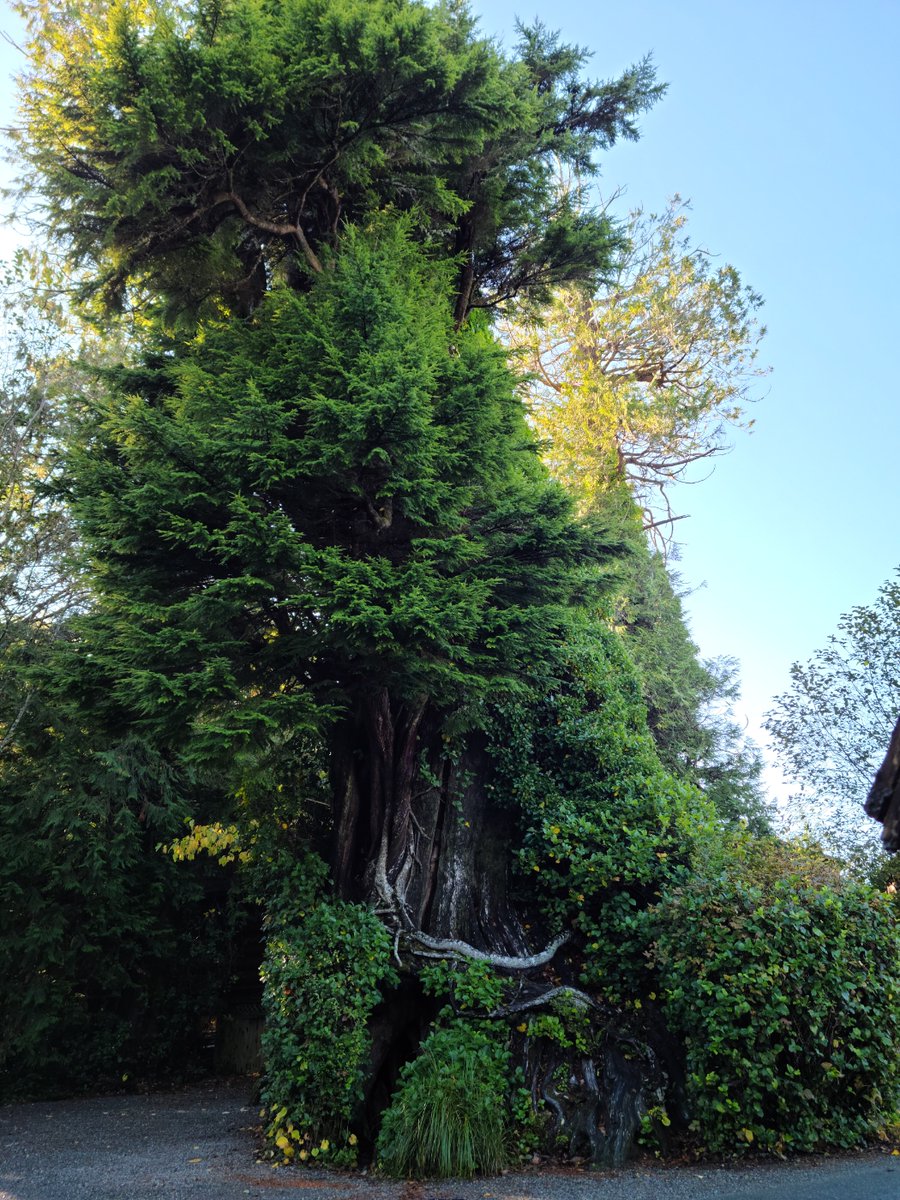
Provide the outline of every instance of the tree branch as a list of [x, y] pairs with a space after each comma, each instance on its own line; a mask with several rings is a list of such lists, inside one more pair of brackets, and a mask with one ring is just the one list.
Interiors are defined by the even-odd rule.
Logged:
[[239, 195], [232, 191], [216, 193], [213, 203], [221, 203], [230, 202], [245, 221], [255, 228], [279, 237], [292, 237], [297, 241], [309, 266], [318, 275], [324, 271], [321, 262], [310, 245], [299, 222], [295, 224], [274, 222], [254, 215]]
[[0, 753], [3, 753], [12, 741], [19, 726], [31, 704], [32, 697], [32, 693], [28, 692], [19, 710], [12, 723], [7, 729], [0, 742]]
[[563, 985], [552, 988], [541, 994], [500, 1007], [489, 1014], [490, 1018], [500, 1018], [547, 1005], [558, 998], [571, 1000], [573, 1004], [582, 1009], [599, 1007], [596, 1001], [584, 992], [567, 985]]

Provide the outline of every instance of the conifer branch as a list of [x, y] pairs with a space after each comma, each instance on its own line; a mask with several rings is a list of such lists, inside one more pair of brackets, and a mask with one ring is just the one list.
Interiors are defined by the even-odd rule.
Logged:
[[299, 222], [292, 224], [285, 222], [273, 222], [253, 214], [240, 196], [233, 191], [218, 193], [214, 199], [214, 203], [230, 202], [245, 221], [255, 228], [279, 237], [293, 237], [300, 247], [308, 264], [316, 274], [321, 274], [323, 270], [322, 263], [309, 243]]

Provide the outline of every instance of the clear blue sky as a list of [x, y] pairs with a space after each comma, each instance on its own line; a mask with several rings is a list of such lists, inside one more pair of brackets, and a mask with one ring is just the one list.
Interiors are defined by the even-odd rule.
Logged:
[[[753, 732], [773, 696], [787, 687], [789, 666], [824, 644], [843, 610], [869, 601], [900, 561], [899, 413], [897, 393], [900, 178], [900, 0], [745, 0], [630, 0], [615, 5], [473, 0], [485, 31], [512, 43], [515, 17], [535, 17], [593, 51], [592, 73], [610, 78], [649, 52], [670, 92], [643, 120], [641, 141], [614, 147], [603, 163], [602, 191], [627, 190], [620, 206], [658, 209], [676, 192], [692, 200], [694, 237], [735, 267], [766, 298], [764, 359], [774, 368], [756, 408], [754, 434], [736, 434], [734, 452], [719, 461], [713, 477], [677, 495], [677, 506], [692, 516], [679, 524], [682, 575], [694, 592], [688, 601], [693, 633], [705, 655], [734, 654], [741, 662], [746, 714]], [[0, 66], [4, 80], [16, 63], [12, 50], [0, 44]], [[14, 28], [7, 9], [3, 28]]]

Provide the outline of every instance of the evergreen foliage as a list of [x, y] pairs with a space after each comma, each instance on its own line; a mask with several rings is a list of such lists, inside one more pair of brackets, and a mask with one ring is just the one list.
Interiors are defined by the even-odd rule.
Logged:
[[602, 621], [576, 625], [559, 652], [542, 660], [530, 698], [502, 707], [493, 730], [492, 755], [500, 795], [520, 809], [523, 834], [518, 864], [531, 898], [538, 901], [545, 918], [555, 925], [572, 923], [583, 939], [584, 962], [576, 981], [616, 1003], [641, 994], [647, 989], [645, 952], [653, 939], [648, 914], [664, 888], [686, 871], [694, 841], [712, 822], [712, 811], [695, 789], [663, 770], [647, 727], [639, 680], [618, 636]]
[[[266, 1135], [280, 1160], [350, 1162], [381, 1116], [373, 1093], [399, 1076], [376, 1146], [387, 1169], [451, 1175], [500, 1168], [513, 1147], [558, 1140], [597, 1163], [622, 1160], [642, 1124], [678, 1096], [682, 1057], [699, 1142], [710, 1148], [789, 1145], [854, 1144], [895, 1100], [896, 930], [892, 905], [837, 879], [779, 871], [729, 838], [719, 818], [753, 814], [754, 761], [702, 712], [729, 684], [697, 658], [662, 561], [641, 553], [624, 461], [641, 413], [671, 451], [684, 431], [675, 395], [653, 357], [669, 317], [700, 357], [721, 333], [724, 377], [702, 376], [686, 446], [704, 448], [704, 414], [734, 419], [758, 301], [731, 272], [712, 276], [665, 225], [662, 268], [639, 270], [623, 314], [613, 301], [583, 317], [589, 334], [644, 310], [650, 360], [631, 365], [597, 442], [606, 472], [582, 519], [540, 460], [514, 375], [484, 311], [512, 299], [536, 306], [563, 282], [596, 289], [624, 245], [620, 231], [556, 180], [559, 167], [587, 179], [597, 151], [635, 133], [634, 119], [660, 92], [646, 63], [606, 86], [583, 80], [584, 54], [534, 25], [510, 58], [479, 36], [464, 4], [388, 0], [202, 0], [197, 4], [39, 0], [22, 112], [33, 199], [94, 297], [139, 309], [146, 326], [126, 365], [95, 372], [50, 495], [73, 513], [93, 601], [53, 639], [22, 613], [3, 671], [12, 688], [0, 703], [0, 965], [21, 987], [6, 1009], [6, 1071], [76, 1083], [64, 1042], [90, 1076], [184, 1046], [192, 1019], [214, 1003], [218, 917], [207, 916], [202, 869], [237, 874], [236, 896], [265, 912]], [[632, 578], [614, 582], [608, 564], [632, 548]], [[646, 316], [662, 273], [677, 293]], [[584, 368], [598, 348], [579, 336], [575, 367]], [[614, 584], [629, 597], [628, 612], [615, 616]], [[881, 955], [888, 983], [880, 990], [872, 965]]]
[[33, 188], [50, 234], [96, 272], [92, 286], [113, 302], [142, 282], [183, 309], [219, 296], [246, 312], [256, 304], [281, 263], [299, 284], [295, 258], [312, 274], [321, 271], [343, 228], [390, 204], [416, 210], [420, 234], [447, 256], [464, 258], [457, 280], [457, 318], [474, 303], [485, 304], [571, 279], [598, 279], [621, 242], [606, 217], [583, 208], [583, 193], [560, 194], [554, 183], [559, 162], [590, 175], [595, 151], [636, 135], [635, 118], [662, 93], [646, 61], [607, 85], [583, 80], [584, 51], [563, 45], [539, 25], [524, 30], [514, 58], [479, 36], [466, 6], [453, 0], [433, 6], [411, 0], [281, 0], [267, 4], [204, 0], [195, 7], [131, 2], [58, 6], [46, 0], [22, 8], [34, 31], [31, 72], [24, 78], [22, 155], [31, 163]]
[[661, 555], [648, 550], [638, 550], [629, 560], [616, 619], [623, 625], [626, 644], [638, 670], [648, 721], [661, 762], [672, 773], [697, 785], [712, 802], [719, 816], [732, 824], [742, 819], [758, 835], [770, 832], [769, 818], [760, 783], [762, 760], [756, 747], [746, 741], [727, 710], [738, 696], [737, 665], [727, 660], [703, 661], [688, 631], [681, 599], [676, 590], [677, 581]]
[[[0, 973], [0, 1094], [6, 1099], [121, 1083], [121, 1079], [183, 1071], [198, 1061], [203, 1021], [214, 1013], [225, 976], [227, 918], [219, 901], [211, 897], [200, 874], [182, 871], [154, 851], [157, 840], [181, 820], [172, 771], [153, 748], [132, 735], [118, 742], [105, 742], [86, 726], [83, 714], [48, 705], [45, 688], [31, 687], [31, 703], [6, 746], [0, 768]], [[2, 717], [19, 710], [21, 676], [5, 664]], [[37, 651], [32, 643], [30, 671]]]
[[536, 654], [565, 622], [568, 605], [604, 586], [592, 564], [610, 550], [596, 523], [573, 524], [565, 496], [542, 474], [501, 352], [479, 320], [454, 334], [445, 272], [431, 264], [409, 238], [407, 221], [387, 218], [367, 231], [347, 231], [336, 266], [305, 295], [274, 292], [251, 321], [209, 323], [191, 343], [114, 376], [107, 401], [88, 417], [68, 460], [66, 492], [94, 561], [98, 602], [81, 627], [92, 654], [77, 667], [93, 703], [216, 764], [269, 737], [323, 727], [334, 710], [378, 684], [408, 702], [434, 694], [445, 708], [471, 698]]
[[306, 906], [302, 892], [310, 890], [299, 881], [296, 870], [291, 875], [299, 885], [288, 912], [268, 912], [269, 930], [263, 967], [265, 1025], [263, 1044], [267, 1073], [262, 1099], [268, 1110], [266, 1132], [276, 1153], [285, 1161], [315, 1159], [347, 1163], [355, 1161], [356, 1136], [371, 1050], [367, 1021], [397, 976], [391, 962], [391, 936], [369, 907], [319, 899]]

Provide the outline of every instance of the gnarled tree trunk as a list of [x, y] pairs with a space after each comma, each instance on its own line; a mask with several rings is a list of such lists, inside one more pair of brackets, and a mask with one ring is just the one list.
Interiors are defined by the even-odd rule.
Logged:
[[511, 815], [491, 802], [485, 786], [487, 769], [483, 738], [472, 732], [456, 761], [450, 761], [443, 742], [438, 711], [427, 700], [397, 702], [384, 687], [362, 697], [354, 713], [338, 725], [332, 743], [334, 818], [332, 860], [337, 891], [344, 899], [370, 901], [394, 933], [463, 942], [477, 949], [505, 957], [530, 953], [520, 924], [507, 895], [507, 874], [513, 833]]
[[402, 984], [373, 1015], [371, 1069], [359, 1124], [370, 1147], [403, 1063], [414, 1057], [436, 1011], [436, 1002], [421, 992], [415, 966], [430, 959], [486, 961], [510, 981], [510, 994], [519, 997], [495, 1017], [511, 1017], [514, 1028], [526, 1010], [554, 1011], [559, 1001], [580, 1005], [589, 1018], [592, 1051], [513, 1034], [513, 1056], [546, 1120], [545, 1144], [601, 1166], [621, 1162], [628, 1156], [646, 1114], [659, 1104], [673, 1076], [674, 1049], [662, 1023], [641, 1042], [615, 1015], [560, 978], [576, 980], [578, 957], [558, 953], [570, 935], [559, 936], [546, 947], [529, 945], [523, 924], [508, 896], [508, 879], [515, 843], [514, 812], [494, 802], [489, 785], [490, 763], [483, 735], [471, 731], [454, 761], [449, 759], [441, 734], [441, 714], [431, 702], [399, 702], [385, 687], [362, 696], [354, 712], [336, 727], [331, 745], [334, 810], [332, 865], [337, 889], [341, 898], [371, 904], [396, 936], [396, 953], [404, 967]]

